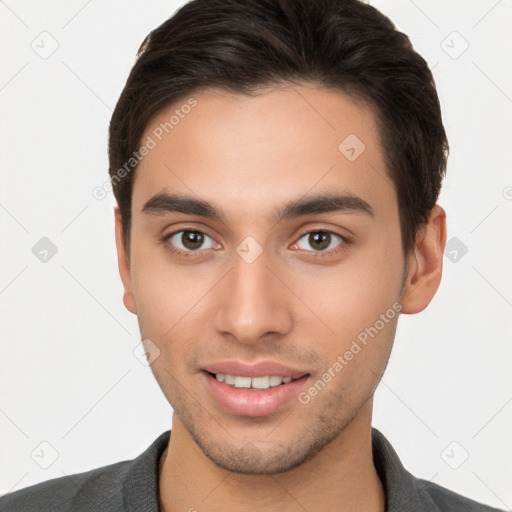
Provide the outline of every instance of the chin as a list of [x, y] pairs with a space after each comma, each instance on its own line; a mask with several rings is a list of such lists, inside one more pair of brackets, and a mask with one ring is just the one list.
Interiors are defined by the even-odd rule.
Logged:
[[272, 449], [272, 454], [265, 454], [252, 443], [248, 443], [239, 449], [231, 449], [227, 448], [210, 449], [200, 446], [204, 454], [213, 462], [218, 466], [233, 473], [248, 475], [266, 475], [287, 472], [300, 465], [314, 454], [291, 452], [285, 447]]
[[259, 441], [247, 442], [239, 448], [234, 439], [232, 445], [227, 444], [221, 445], [215, 440], [209, 441], [203, 437], [199, 438], [189, 430], [196, 443], [205, 455], [216, 465], [228, 471], [239, 474], [252, 475], [266, 475], [283, 473], [291, 470], [313, 458], [333, 440], [351, 422], [348, 420], [340, 425], [331, 425], [330, 429], [310, 428], [289, 435], [285, 441], [275, 441], [273, 444], [270, 438], [265, 438], [258, 448]]

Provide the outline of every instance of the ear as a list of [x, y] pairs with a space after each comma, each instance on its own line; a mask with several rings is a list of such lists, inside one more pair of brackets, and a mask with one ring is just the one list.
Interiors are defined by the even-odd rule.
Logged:
[[418, 232], [414, 248], [407, 257], [408, 267], [407, 276], [402, 293], [402, 313], [413, 314], [420, 312], [426, 308], [433, 298], [439, 286], [441, 280], [444, 249], [446, 242], [446, 213], [439, 205], [435, 205], [431, 212], [427, 223], [422, 226]]
[[129, 256], [126, 252], [125, 243], [122, 227], [122, 220], [121, 213], [118, 206], [114, 206], [115, 228], [115, 235], [118, 260], [118, 266], [121, 279], [124, 287], [123, 300], [125, 306], [131, 313], [136, 314], [136, 305], [132, 288], [132, 282]]

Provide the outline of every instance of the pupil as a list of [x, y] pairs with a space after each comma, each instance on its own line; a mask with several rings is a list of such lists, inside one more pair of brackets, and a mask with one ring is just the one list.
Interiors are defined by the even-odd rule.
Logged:
[[311, 233], [309, 236], [309, 242], [313, 248], [320, 250], [327, 248], [329, 246], [331, 239], [331, 235], [328, 233], [318, 232], [316, 233]]
[[200, 248], [204, 241], [204, 236], [202, 233], [189, 231], [183, 233], [182, 238], [182, 242], [185, 248], [193, 250], [194, 249]]

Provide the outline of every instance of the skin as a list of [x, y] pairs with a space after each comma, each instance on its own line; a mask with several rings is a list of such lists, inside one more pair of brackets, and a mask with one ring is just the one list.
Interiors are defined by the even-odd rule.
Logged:
[[[423, 310], [433, 298], [441, 278], [443, 248], [446, 240], [445, 213], [436, 205], [427, 224], [420, 228], [414, 249], [405, 257], [402, 249], [397, 196], [386, 169], [375, 116], [371, 108], [343, 94], [306, 85], [262, 90], [252, 97], [210, 89], [193, 95], [199, 104], [141, 161], [135, 175], [129, 252], [125, 247], [119, 210], [115, 208], [116, 240], [126, 308], [138, 317], [142, 339], [150, 339], [161, 351], [150, 367], [174, 411], [171, 440], [160, 464], [159, 493], [163, 511], [190, 510], [207, 511], [253, 510], [384, 511], [385, 496], [372, 459], [371, 422], [374, 391], [386, 367], [393, 342], [398, 315], [387, 324], [306, 406], [295, 399], [273, 414], [255, 418], [228, 413], [220, 407], [203, 384], [201, 368], [216, 361], [233, 360], [252, 362], [271, 360], [307, 371], [310, 375], [305, 391], [349, 349], [354, 339], [397, 302], [408, 315]], [[333, 192], [357, 196], [371, 205], [373, 216], [356, 210], [305, 215], [276, 223], [272, 216], [275, 209], [294, 199]], [[224, 213], [226, 222], [175, 212], [157, 215], [141, 211], [145, 203], [158, 192], [179, 193], [209, 201]], [[186, 229], [206, 233], [205, 244], [190, 257], [171, 252], [172, 242], [162, 237]], [[366, 148], [356, 160], [350, 162], [337, 147], [349, 134], [356, 134]], [[250, 265], [235, 250], [248, 235], [255, 239], [264, 252]], [[309, 234], [329, 230], [347, 239], [332, 237], [326, 251], [309, 242]], [[143, 139], [172, 114], [175, 104], [151, 120]]]

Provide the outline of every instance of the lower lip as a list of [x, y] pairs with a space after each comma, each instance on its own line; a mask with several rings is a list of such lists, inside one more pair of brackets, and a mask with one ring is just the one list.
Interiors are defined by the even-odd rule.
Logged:
[[243, 416], [255, 417], [268, 415], [277, 411], [296, 398], [308, 379], [307, 375], [291, 382], [263, 390], [235, 388], [217, 380], [215, 376], [203, 371], [202, 375], [207, 387], [219, 405], [226, 411], [233, 414]]

